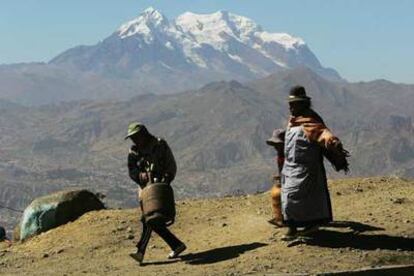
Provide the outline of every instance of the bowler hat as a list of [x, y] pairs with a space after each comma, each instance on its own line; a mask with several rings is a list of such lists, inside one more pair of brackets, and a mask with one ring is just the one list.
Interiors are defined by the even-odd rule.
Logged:
[[304, 87], [302, 86], [295, 86], [291, 88], [289, 93], [288, 102], [305, 101], [310, 101], [311, 98], [306, 95], [306, 92]]
[[266, 141], [267, 144], [271, 146], [278, 144], [284, 144], [285, 134], [285, 130], [283, 129], [275, 129], [272, 134], [272, 136], [268, 139]]

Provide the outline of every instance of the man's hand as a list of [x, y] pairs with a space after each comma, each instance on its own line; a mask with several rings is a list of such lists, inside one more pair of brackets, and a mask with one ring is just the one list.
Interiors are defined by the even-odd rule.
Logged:
[[141, 185], [146, 185], [149, 181], [149, 176], [147, 172], [143, 172], [139, 173], [139, 181]]
[[130, 153], [137, 155], [138, 155], [138, 147], [136, 145], [132, 145], [129, 150], [129, 154]]

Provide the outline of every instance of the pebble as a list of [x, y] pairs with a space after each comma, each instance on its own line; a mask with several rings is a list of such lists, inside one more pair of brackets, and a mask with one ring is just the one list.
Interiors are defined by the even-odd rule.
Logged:
[[131, 240], [135, 238], [135, 236], [131, 234], [127, 234], [126, 237], [128, 240]]
[[391, 199], [391, 201], [395, 204], [401, 204], [405, 203], [405, 198], [394, 198], [396, 199]]
[[129, 227], [125, 230], [129, 233], [132, 233], [133, 231], [131, 227]]
[[49, 254], [48, 253], [44, 253], [42, 256], [42, 258], [48, 258], [49, 256]]
[[225, 227], [227, 226], [227, 223], [221, 223], [223, 224], [220, 226]]

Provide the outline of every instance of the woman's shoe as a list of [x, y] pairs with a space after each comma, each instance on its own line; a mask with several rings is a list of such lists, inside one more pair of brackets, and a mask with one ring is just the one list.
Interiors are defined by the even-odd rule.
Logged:
[[315, 225], [306, 227], [301, 231], [299, 231], [300, 236], [301, 235], [305, 235], [304, 236], [312, 234], [318, 231], [319, 230], [319, 226], [318, 225]]
[[281, 239], [284, 241], [291, 241], [297, 238], [298, 231], [297, 231], [296, 227], [288, 227], [288, 229], [285, 235], [283, 235]]
[[280, 228], [285, 226], [283, 222], [275, 219], [276, 218], [271, 218], [273, 219], [268, 220], [268, 224], [269, 223], [277, 227], [281, 227]]

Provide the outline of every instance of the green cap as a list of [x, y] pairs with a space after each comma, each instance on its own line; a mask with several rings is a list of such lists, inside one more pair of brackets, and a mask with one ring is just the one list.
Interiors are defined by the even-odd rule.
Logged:
[[128, 129], [127, 136], [124, 138], [127, 139], [132, 136], [138, 133], [142, 130], [146, 128], [145, 127], [142, 123], [138, 122], [134, 122], [129, 124]]

